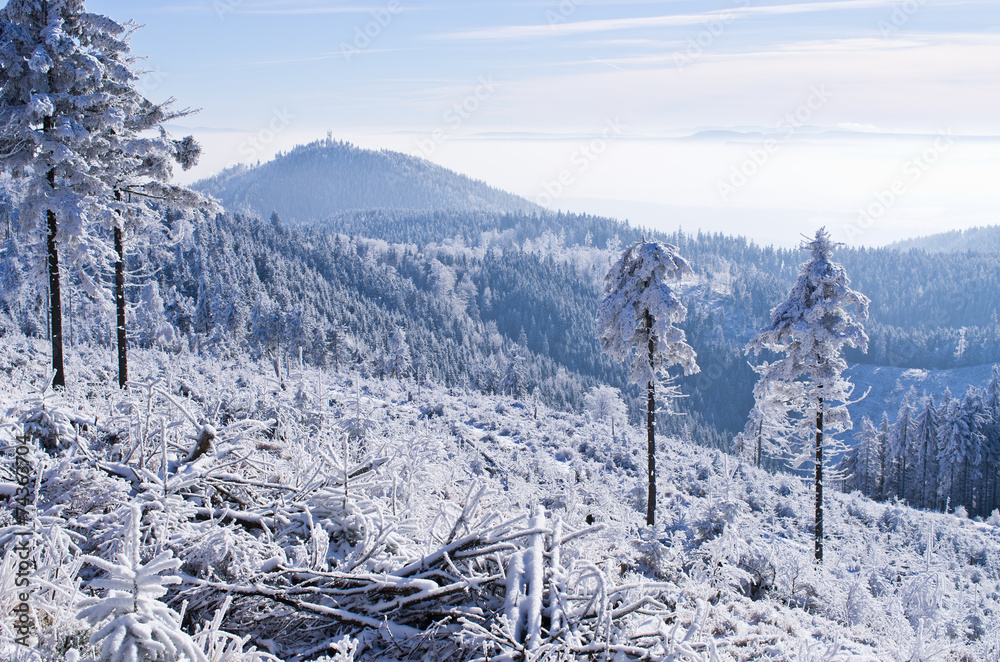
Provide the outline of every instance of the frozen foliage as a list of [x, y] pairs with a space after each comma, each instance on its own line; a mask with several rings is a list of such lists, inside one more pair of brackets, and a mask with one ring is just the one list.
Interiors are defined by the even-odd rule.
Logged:
[[192, 638], [180, 629], [180, 616], [158, 600], [167, 593], [166, 585], [180, 584], [179, 576], [161, 574], [180, 567], [181, 563], [168, 548], [144, 565], [141, 561], [141, 511], [139, 505], [131, 504], [125, 519], [123, 537], [123, 548], [113, 563], [88, 555], [82, 557], [84, 561], [105, 571], [109, 577], [91, 582], [91, 587], [108, 591], [104, 597], [86, 599], [80, 602], [81, 610], [77, 617], [99, 629], [91, 636], [91, 643], [100, 645], [101, 660], [107, 662], [132, 662], [187, 659], [191, 662], [208, 662], [208, 658], [196, 648]]
[[617, 421], [620, 425], [627, 423], [628, 417], [627, 407], [622, 400], [619, 390], [608, 386], [595, 386], [585, 397], [585, 406], [587, 411], [595, 421]]
[[758, 407], [799, 414], [794, 420], [798, 423], [801, 435], [808, 439], [815, 431], [815, 414], [822, 410], [824, 430], [833, 432], [852, 428], [846, 405], [854, 387], [841, 375], [848, 365], [841, 355], [843, 346], [866, 349], [868, 340], [861, 323], [867, 316], [868, 298], [850, 288], [850, 282], [842, 266], [832, 260], [834, 244], [822, 228], [813, 240], [802, 247], [810, 252], [810, 260], [801, 266], [799, 278], [784, 302], [772, 311], [770, 323], [748, 344], [747, 351], [757, 354], [766, 350], [783, 354], [778, 360], [763, 364], [758, 370], [760, 377], [755, 393], [758, 399]]
[[608, 272], [605, 282], [605, 294], [598, 311], [597, 332], [604, 349], [621, 361], [631, 361], [630, 382], [642, 386], [659, 381], [661, 374], [673, 365], [680, 365], [686, 375], [698, 372], [695, 352], [685, 341], [685, 332], [675, 326], [686, 318], [686, 310], [667, 281], [677, 281], [693, 272], [674, 246], [657, 242], [640, 241], [630, 246]]
[[[1000, 563], [1000, 530], [995, 525], [872, 502], [859, 495], [830, 494], [827, 560], [821, 568], [811, 562], [810, 494], [794, 477], [775, 478], [724, 455], [665, 438], [660, 450], [660, 526], [644, 528], [644, 484], [635, 471], [642, 434], [625, 424], [612, 441], [606, 421], [527, 406], [509, 397], [480, 395], [429, 383], [411, 403], [412, 383], [366, 379], [352, 372], [292, 370], [282, 391], [268, 362], [136, 350], [133, 391], [114, 389], [114, 356], [106, 349], [82, 347], [68, 358], [86, 385], [70, 386], [60, 402], [25, 398], [21, 393], [45, 382], [42, 344], [14, 338], [0, 346], [0, 399], [7, 414], [0, 480], [0, 545], [9, 550], [12, 534], [8, 506], [11, 447], [20, 421], [36, 420], [39, 408], [51, 413], [59, 443], [32, 452], [39, 476], [37, 566], [30, 606], [39, 616], [37, 660], [100, 659], [106, 626], [155, 622], [157, 629], [136, 630], [136, 652], [159, 640], [143, 633], [184, 634], [196, 657], [229, 662], [356, 660], [588, 659], [606, 652], [620, 660], [899, 659], [936, 652], [938, 659], [995, 659]], [[0, 605], [13, 606], [14, 556], [7, 553], [0, 569]], [[0, 657], [18, 659], [5, 634]], [[130, 589], [102, 585], [137, 576]], [[10, 611], [3, 610], [0, 628], [10, 628]], [[98, 622], [76, 617], [86, 608]]]

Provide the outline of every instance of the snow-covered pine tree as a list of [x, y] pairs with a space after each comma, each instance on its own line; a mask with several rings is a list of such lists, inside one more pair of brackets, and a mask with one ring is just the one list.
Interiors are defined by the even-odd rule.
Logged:
[[506, 367], [502, 384], [502, 394], [518, 399], [524, 394], [525, 390], [523, 363], [519, 353], [516, 349], [511, 354]]
[[204, 654], [181, 628], [180, 615], [158, 600], [168, 592], [164, 585], [181, 583], [180, 577], [162, 574], [182, 565], [168, 549], [144, 565], [141, 561], [140, 508], [133, 504], [126, 519], [122, 550], [114, 563], [92, 556], [84, 556], [83, 560], [105, 571], [109, 578], [91, 582], [91, 587], [108, 589], [105, 597], [88, 598], [81, 602], [78, 617], [99, 628], [91, 637], [91, 643], [101, 647], [101, 662], [131, 661], [136, 662], [167, 662], [184, 660], [188, 662], [209, 662]]
[[913, 446], [914, 450], [912, 463], [915, 469], [915, 474], [918, 484], [914, 486], [918, 498], [917, 502], [921, 508], [933, 507], [937, 488], [938, 460], [937, 462], [938, 432], [940, 420], [933, 397], [929, 396], [925, 401], [923, 407], [915, 419], [914, 440]]
[[647, 525], [655, 525], [656, 490], [655, 447], [655, 385], [672, 365], [680, 365], [686, 375], [697, 373], [696, 352], [686, 343], [684, 331], [674, 326], [686, 318], [686, 309], [667, 281], [677, 281], [693, 271], [673, 245], [643, 239], [627, 248], [605, 277], [605, 294], [598, 311], [597, 334], [605, 351], [624, 361], [632, 358], [630, 382], [647, 387], [647, 468], [648, 474]]
[[[4, 47], [0, 51], [0, 163], [26, 183], [27, 199], [21, 211], [38, 236], [46, 238], [50, 296], [53, 385], [64, 387], [63, 343], [60, 260], [76, 268], [76, 277], [91, 297], [111, 308], [98, 282], [102, 266], [122, 255], [120, 233], [113, 244], [107, 234], [120, 227], [131, 206], [123, 197], [131, 193], [157, 197], [178, 197], [181, 190], [162, 185], [170, 176], [169, 159], [192, 165], [198, 150], [193, 140], [171, 141], [162, 130], [158, 138], [138, 135], [177, 115], [142, 98], [134, 86], [138, 79], [127, 43], [133, 29], [85, 10], [83, 0], [11, 0], [0, 14], [0, 33]], [[124, 324], [122, 297], [118, 325]], [[120, 299], [123, 285], [115, 289]]]
[[65, 387], [62, 320], [60, 256], [71, 261], [89, 253], [89, 242], [101, 247], [86, 231], [92, 198], [106, 193], [99, 181], [89, 175], [88, 168], [93, 139], [91, 124], [102, 121], [94, 116], [93, 97], [99, 86], [98, 58], [90, 58], [85, 47], [94, 31], [91, 16], [83, 14], [83, 0], [10, 0], [0, 14], [0, 142], [0, 155], [4, 169], [25, 180], [27, 197], [21, 211], [23, 219], [29, 222], [36, 235], [46, 238], [53, 379], [54, 387]]
[[412, 367], [410, 349], [406, 339], [405, 331], [401, 328], [397, 328], [394, 333], [390, 341], [384, 367], [384, 371], [387, 375], [398, 379], [408, 374]]
[[[787, 407], [791, 397], [788, 386], [784, 383], [759, 380], [754, 387], [754, 398], [755, 402], [743, 431], [734, 437], [734, 449], [737, 457], [752, 459], [756, 467], [760, 467], [765, 456], [778, 460], [787, 460], [793, 451], [790, 443], [795, 431], [795, 427], [789, 424]], [[767, 365], [754, 367], [758, 373], [766, 372]]]
[[796, 424], [803, 437], [814, 436], [815, 494], [815, 559], [821, 563], [823, 556], [823, 471], [829, 439], [824, 445], [824, 434], [850, 429], [852, 423], [846, 406], [854, 387], [842, 374], [847, 365], [840, 354], [844, 345], [866, 351], [868, 340], [862, 324], [868, 313], [868, 298], [850, 288], [850, 281], [843, 267], [832, 260], [835, 245], [822, 227], [812, 240], [802, 246], [812, 257], [801, 266], [799, 277], [786, 300], [772, 311], [770, 323], [748, 344], [746, 351], [758, 354], [766, 349], [785, 356], [762, 367], [760, 380], [782, 384], [789, 389], [789, 411], [797, 414]]
[[887, 498], [886, 493], [888, 468], [889, 464], [888, 459], [888, 440], [891, 427], [887, 413], [883, 412], [882, 418], [877, 431], [877, 463], [878, 473], [877, 488], [874, 494], [875, 498], [882, 499]]
[[986, 420], [984, 426], [985, 437], [982, 458], [984, 482], [983, 513], [990, 513], [995, 509], [1000, 507], [1000, 366], [994, 365], [991, 379], [986, 388], [984, 395], [983, 407]]
[[941, 418], [938, 434], [938, 508], [944, 508], [949, 501], [953, 506], [963, 505], [971, 510], [972, 506], [970, 483], [975, 478], [974, 471], [978, 466], [979, 460], [981, 414], [979, 412], [978, 394], [972, 388], [962, 400], [952, 399]]
[[874, 497], [878, 491], [879, 473], [879, 437], [878, 430], [869, 418], [863, 417], [856, 438], [856, 443], [845, 455], [841, 468], [844, 472], [845, 486], [848, 491], [856, 490], [869, 497]]
[[910, 393], [903, 400], [898, 411], [896, 420], [889, 429], [886, 451], [889, 470], [887, 478], [887, 491], [894, 494], [900, 499], [907, 499], [907, 474], [912, 471], [909, 461], [911, 453], [911, 446], [914, 442], [913, 423], [913, 408], [910, 402]]

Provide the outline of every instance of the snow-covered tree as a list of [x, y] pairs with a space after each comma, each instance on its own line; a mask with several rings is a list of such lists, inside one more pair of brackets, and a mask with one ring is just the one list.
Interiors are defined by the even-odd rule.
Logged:
[[938, 468], [937, 452], [938, 444], [938, 431], [940, 420], [933, 397], [928, 397], [915, 420], [913, 464], [915, 469], [915, 475], [919, 483], [915, 489], [920, 507], [933, 506], [936, 491]]
[[[83, 0], [11, 0], [0, 14], [0, 154], [4, 168], [25, 181], [27, 197], [21, 212], [39, 236], [46, 236], [50, 296], [53, 385], [64, 386], [63, 343], [60, 259], [75, 269], [77, 279], [91, 296], [109, 308], [111, 304], [99, 284], [101, 270], [110, 260], [120, 263], [115, 292], [119, 303], [119, 337], [123, 336], [124, 298], [121, 233], [126, 217], [139, 218], [129, 200], [132, 195], [178, 199], [182, 190], [161, 185], [169, 178], [171, 158], [188, 167], [199, 152], [193, 140], [171, 141], [162, 130], [162, 123], [178, 115], [144, 99], [135, 87], [139, 77], [127, 42], [134, 28], [86, 11]], [[160, 128], [159, 136], [140, 136], [144, 131]]]
[[525, 391], [525, 384], [523, 366], [523, 362], [519, 353], [514, 350], [509, 359], [504, 374], [502, 385], [502, 394], [516, 398], [521, 398]]
[[877, 486], [874, 496], [880, 499], [886, 498], [887, 477], [889, 468], [888, 453], [888, 441], [891, 426], [887, 413], [883, 412], [882, 418], [879, 426], [877, 430], [877, 461], [878, 477]]
[[405, 331], [401, 328], [397, 328], [391, 339], [385, 361], [384, 368], [384, 372], [391, 377], [399, 378], [409, 373], [412, 367], [410, 349], [406, 339]]
[[881, 475], [881, 469], [879, 458], [881, 451], [881, 441], [879, 432], [870, 419], [864, 417], [861, 422], [855, 445], [846, 453], [842, 467], [845, 474], [845, 483], [848, 490], [856, 490], [867, 496], [872, 497], [877, 496]]
[[825, 229], [819, 229], [813, 239], [801, 247], [810, 252], [810, 260], [801, 266], [799, 276], [787, 299], [772, 311], [770, 323], [747, 345], [747, 352], [758, 354], [765, 350], [783, 354], [782, 358], [760, 366], [761, 381], [778, 384], [785, 390], [789, 413], [794, 413], [798, 430], [804, 439], [814, 437], [815, 497], [815, 558], [821, 563], [823, 555], [823, 471], [829, 439], [824, 443], [824, 434], [851, 429], [851, 420], [846, 406], [854, 387], [842, 374], [847, 365], [840, 352], [845, 345], [867, 352], [868, 338], [861, 323], [868, 315], [868, 298], [850, 288], [850, 281], [843, 267], [832, 260], [835, 246]]
[[605, 420], [609, 421], [612, 427], [612, 438], [615, 434], [615, 424], [627, 422], [628, 416], [628, 410], [626, 405], [623, 401], [619, 390], [609, 386], [602, 385], [593, 387], [584, 397], [585, 407], [593, 420], [599, 422]]
[[656, 490], [655, 447], [655, 385], [672, 365], [680, 365], [686, 375], [697, 373], [696, 352], [686, 343], [684, 332], [675, 326], [686, 318], [686, 310], [667, 280], [678, 281], [693, 270], [679, 254], [675, 246], [654, 241], [641, 240], [627, 248], [605, 277], [605, 297], [600, 304], [597, 322], [597, 335], [605, 350], [620, 360], [631, 360], [630, 382], [647, 388], [647, 470], [648, 474], [647, 525], [655, 524]]
[[208, 662], [208, 658], [181, 628], [180, 615], [158, 600], [167, 593], [166, 585], [181, 583], [179, 576], [162, 574], [178, 568], [182, 565], [169, 550], [162, 552], [145, 565], [141, 561], [141, 510], [133, 503], [126, 519], [122, 550], [114, 563], [92, 556], [85, 556], [84, 560], [106, 572], [108, 578], [91, 582], [91, 587], [107, 589], [106, 596], [84, 599], [78, 617], [99, 628], [91, 637], [91, 643], [100, 646], [102, 662], [165, 662], [185, 660], [189, 662]]
[[860, 429], [855, 437], [855, 444], [845, 453], [838, 469], [844, 477], [844, 486], [846, 491], [857, 491], [867, 496], [873, 496], [876, 490], [878, 481], [878, 430], [866, 415], [861, 421]]
[[887, 489], [893, 492], [901, 499], [907, 499], [907, 474], [913, 470], [909, 462], [914, 441], [914, 433], [913, 408], [908, 394], [902, 402], [898, 411], [895, 423], [890, 427], [886, 449], [887, 459], [889, 470], [888, 475], [889, 485]]
[[784, 383], [759, 380], [754, 387], [754, 396], [755, 402], [743, 431], [734, 437], [734, 451], [738, 458], [750, 458], [759, 468], [765, 455], [785, 460], [792, 451], [790, 442], [795, 430], [789, 423], [787, 409], [790, 396], [786, 393], [790, 388]]
[[978, 411], [978, 398], [976, 393], [971, 390], [962, 401], [955, 399], [950, 401], [942, 416], [938, 430], [938, 483], [937, 488], [938, 506], [942, 508], [949, 502], [971, 506], [969, 495], [969, 484], [974, 468], [978, 466], [980, 441], [978, 429], [981, 423], [981, 417]]

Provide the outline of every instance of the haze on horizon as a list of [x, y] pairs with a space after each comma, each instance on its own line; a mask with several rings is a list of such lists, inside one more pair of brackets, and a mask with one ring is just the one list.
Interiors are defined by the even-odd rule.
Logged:
[[720, 231], [789, 247], [824, 224], [839, 241], [857, 245], [880, 245], [913, 236], [998, 222], [1000, 170], [1000, 5], [987, 0], [825, 0], [816, 2], [729, 0], [490, 0], [485, 2], [380, 0], [178, 0], [138, 4], [121, 0], [94, 0], [88, 9], [147, 25], [133, 36], [133, 52], [147, 57], [146, 91], [154, 101], [171, 97], [202, 112], [177, 125], [176, 134], [194, 133], [205, 149], [201, 165], [178, 179], [190, 182], [238, 162], [255, 163], [298, 144], [331, 135], [367, 148], [396, 150], [422, 157], [550, 207], [616, 216], [651, 228]]

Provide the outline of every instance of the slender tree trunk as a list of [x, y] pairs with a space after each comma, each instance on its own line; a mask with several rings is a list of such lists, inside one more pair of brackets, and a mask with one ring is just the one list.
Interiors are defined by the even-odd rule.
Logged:
[[[128, 379], [127, 342], [125, 296], [125, 280], [123, 234], [120, 224], [116, 224], [114, 230], [114, 239], [116, 255], [115, 274], [115, 294], [117, 314], [117, 336], [119, 372], [119, 387], [125, 389]], [[121, 200], [121, 192], [116, 189], [115, 194], [116, 202]]]
[[763, 419], [760, 419], [759, 426], [757, 438], [756, 459], [756, 467], [761, 467], [762, 451], [762, 435]]
[[[652, 527], [655, 523], [656, 493], [655, 440], [655, 383], [651, 380], [648, 384], [647, 397], [647, 448], [648, 470], [648, 491], [646, 524]], [[652, 369], [654, 359], [655, 345], [652, 337], [653, 321], [652, 315], [648, 311], [645, 316], [647, 328], [649, 334], [648, 349], [648, 359]]]
[[[65, 388], [65, 377], [63, 351], [62, 315], [59, 262], [56, 238], [58, 227], [56, 213], [52, 210], [47, 210], [47, 217], [48, 234], [47, 239], [50, 297], [50, 316], [53, 378], [52, 385], [56, 388]], [[48, 181], [54, 191], [55, 185], [55, 169], [48, 171]], [[51, 118], [46, 118], [45, 123], [46, 131], [51, 127]]]
[[922, 460], [922, 478], [920, 506], [922, 508], [927, 508], [927, 454], [929, 451], [927, 440], [925, 438], [924, 449]]
[[816, 418], [816, 462], [815, 485], [816, 495], [815, 518], [815, 558], [817, 563], [822, 563], [823, 559], [823, 441], [823, 398], [819, 398], [819, 406]]

